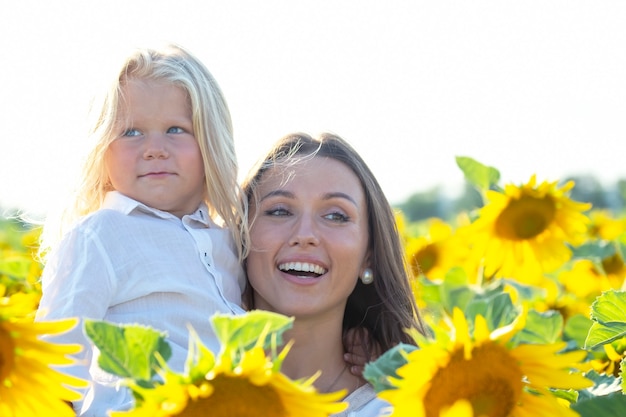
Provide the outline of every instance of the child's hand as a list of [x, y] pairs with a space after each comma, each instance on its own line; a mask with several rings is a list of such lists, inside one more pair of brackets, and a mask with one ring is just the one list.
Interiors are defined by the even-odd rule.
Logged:
[[362, 377], [365, 364], [376, 359], [380, 356], [380, 346], [371, 337], [367, 329], [365, 328], [353, 328], [348, 330], [344, 337], [345, 346], [347, 351], [344, 355], [344, 359], [350, 368], [350, 372], [355, 376]]
[[364, 357], [359, 354], [345, 353], [343, 358], [348, 365], [351, 373], [356, 376], [362, 377], [363, 372], [365, 364], [369, 362]]

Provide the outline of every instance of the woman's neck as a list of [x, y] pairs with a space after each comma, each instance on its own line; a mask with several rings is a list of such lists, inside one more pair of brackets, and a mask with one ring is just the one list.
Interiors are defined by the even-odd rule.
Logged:
[[293, 328], [283, 336], [285, 341], [294, 340], [294, 344], [285, 359], [281, 368], [283, 373], [292, 379], [305, 379], [310, 377], [321, 370], [321, 375], [317, 378], [314, 384], [319, 392], [337, 391], [345, 388], [349, 393], [359, 386], [361, 379], [351, 374], [343, 357], [344, 351], [342, 340], [342, 333], [341, 322], [336, 323], [330, 322], [310, 322], [296, 317]]

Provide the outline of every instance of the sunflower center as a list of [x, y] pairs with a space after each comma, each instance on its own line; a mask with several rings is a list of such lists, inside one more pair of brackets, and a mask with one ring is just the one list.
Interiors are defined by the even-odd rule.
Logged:
[[420, 250], [413, 256], [414, 268], [414, 272], [418, 275], [422, 274], [426, 275], [436, 264], [438, 259], [438, 252], [434, 245], [430, 244]]
[[498, 217], [495, 225], [497, 234], [503, 238], [513, 240], [524, 240], [533, 238], [546, 230], [553, 220], [556, 213], [556, 206], [553, 200], [549, 195], [542, 198], [538, 198], [531, 196], [523, 196], [515, 200], [511, 200], [507, 206]]
[[625, 267], [624, 263], [622, 259], [617, 253], [612, 256], [602, 259], [602, 265], [605, 273], [610, 274], [620, 275]]
[[190, 401], [185, 409], [179, 416], [184, 417], [202, 417], [206, 416], [217, 417], [246, 417], [256, 415], [271, 417], [282, 417], [288, 415], [278, 393], [270, 385], [257, 386], [250, 383], [248, 379], [224, 376], [220, 376], [213, 381], [214, 391], [208, 398], [199, 398], [195, 401]]
[[4, 329], [0, 324], [0, 386], [5, 386], [10, 375], [14, 367], [15, 354], [14, 343], [13, 339], [6, 329]]
[[493, 343], [486, 343], [472, 350], [472, 358], [468, 360], [464, 359], [463, 348], [454, 352], [448, 365], [438, 371], [432, 379], [430, 388], [424, 398], [424, 403], [427, 417], [438, 417], [442, 408], [450, 406], [460, 399], [464, 399], [470, 402], [475, 416], [494, 417], [504, 417], [510, 414], [522, 393], [523, 387], [522, 378], [523, 374], [505, 348]]

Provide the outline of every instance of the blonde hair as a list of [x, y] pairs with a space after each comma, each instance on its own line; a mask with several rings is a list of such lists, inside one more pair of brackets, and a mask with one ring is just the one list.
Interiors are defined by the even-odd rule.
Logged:
[[241, 260], [245, 255], [248, 246], [247, 207], [237, 180], [238, 171], [230, 112], [221, 89], [207, 68], [194, 56], [180, 46], [171, 44], [160, 48], [138, 48], [127, 56], [117, 70], [113, 81], [93, 103], [90, 114], [89, 140], [94, 143], [83, 162], [78, 183], [68, 204], [56, 219], [52, 218], [46, 220], [42, 237], [40, 254], [44, 255], [56, 246], [62, 237], [74, 223], [82, 217], [96, 211], [102, 206], [106, 193], [110, 188], [104, 162], [105, 151], [117, 135], [115, 128], [121, 103], [124, 99], [122, 88], [128, 79], [142, 79], [165, 80], [183, 89], [187, 94], [191, 104], [194, 134], [200, 148], [204, 164], [206, 191], [206, 202], [211, 217], [219, 224], [229, 228]]

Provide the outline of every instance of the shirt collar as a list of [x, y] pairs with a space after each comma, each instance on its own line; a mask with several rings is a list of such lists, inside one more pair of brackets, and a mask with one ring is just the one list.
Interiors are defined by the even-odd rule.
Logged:
[[[132, 212], [136, 211], [153, 215], [165, 219], [181, 221], [180, 219], [171, 213], [156, 209], [148, 206], [121, 193], [117, 191], [109, 191], [105, 196], [102, 208], [115, 210], [129, 216]], [[208, 214], [208, 208], [203, 201], [196, 211], [188, 215], [183, 216], [183, 220], [188, 219], [192, 221], [201, 223], [206, 227], [217, 227]]]

